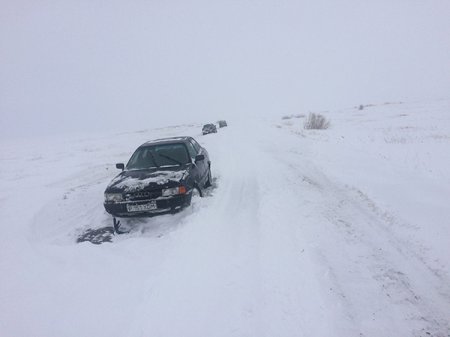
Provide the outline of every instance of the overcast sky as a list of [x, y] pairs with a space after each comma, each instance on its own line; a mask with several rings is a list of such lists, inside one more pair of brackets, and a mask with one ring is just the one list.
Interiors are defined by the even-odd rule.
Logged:
[[0, 130], [3, 137], [65, 132], [148, 128], [179, 123], [208, 121], [245, 115], [267, 115], [305, 112], [309, 110], [341, 108], [362, 103], [450, 98], [450, 0], [396, 0], [226, 1], [131, 1], [75, 1], [0, 0]]

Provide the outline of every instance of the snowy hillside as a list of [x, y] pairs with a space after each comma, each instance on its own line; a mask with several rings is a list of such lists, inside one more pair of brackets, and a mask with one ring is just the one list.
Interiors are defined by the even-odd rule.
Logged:
[[[185, 125], [156, 129], [146, 129], [130, 133], [93, 135], [89, 137], [51, 138], [32, 141], [7, 141], [0, 144], [0, 210], [2, 215], [0, 245], [0, 336], [118, 336], [210, 336], [378, 336], [450, 336], [450, 210], [448, 206], [450, 191], [450, 100], [430, 103], [384, 104], [322, 112], [332, 123], [328, 130], [304, 130], [302, 116], [273, 119], [232, 120], [216, 134], [201, 136], [201, 125]], [[131, 233], [115, 236], [111, 234], [112, 219], [103, 209], [103, 191], [118, 172], [114, 163], [127, 161], [136, 147], [149, 139], [190, 134], [209, 150], [215, 184], [206, 195], [181, 213], [128, 222]], [[102, 233], [103, 244], [76, 243], [86, 232]]]

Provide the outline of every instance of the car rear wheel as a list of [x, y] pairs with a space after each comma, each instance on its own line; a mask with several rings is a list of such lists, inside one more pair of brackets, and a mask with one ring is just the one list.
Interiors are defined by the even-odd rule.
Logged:
[[208, 179], [205, 184], [205, 188], [207, 188], [211, 186], [212, 186], [212, 177], [211, 168], [209, 165], [208, 175]]

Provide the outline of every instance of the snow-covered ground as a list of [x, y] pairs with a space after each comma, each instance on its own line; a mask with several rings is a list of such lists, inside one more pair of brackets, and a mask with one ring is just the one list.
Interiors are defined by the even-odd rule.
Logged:
[[[229, 120], [229, 126], [212, 135], [201, 136], [201, 125], [186, 125], [126, 133], [27, 141], [5, 141], [0, 146], [0, 210], [1, 214], [0, 259], [0, 336], [121, 336], [346, 336], [450, 336], [450, 330], [450, 135], [450, 100], [430, 103], [387, 104], [323, 112], [332, 121], [329, 130], [303, 130], [303, 118], [247, 120]], [[137, 146], [151, 138], [192, 134], [210, 153], [215, 184], [208, 194], [181, 213], [132, 222], [131, 233], [110, 237], [111, 241], [98, 245], [76, 241], [86, 231], [111, 226], [111, 218], [103, 209], [103, 190], [117, 172], [113, 164], [126, 161]]]

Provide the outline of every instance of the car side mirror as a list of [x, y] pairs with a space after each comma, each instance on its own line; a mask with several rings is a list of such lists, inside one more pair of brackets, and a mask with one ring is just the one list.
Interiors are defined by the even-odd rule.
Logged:
[[195, 158], [195, 162], [201, 161], [205, 159], [205, 156], [201, 154], [202, 155], [197, 155]]
[[117, 163], [116, 166], [117, 169], [121, 169], [123, 171], [125, 167], [123, 163]]

